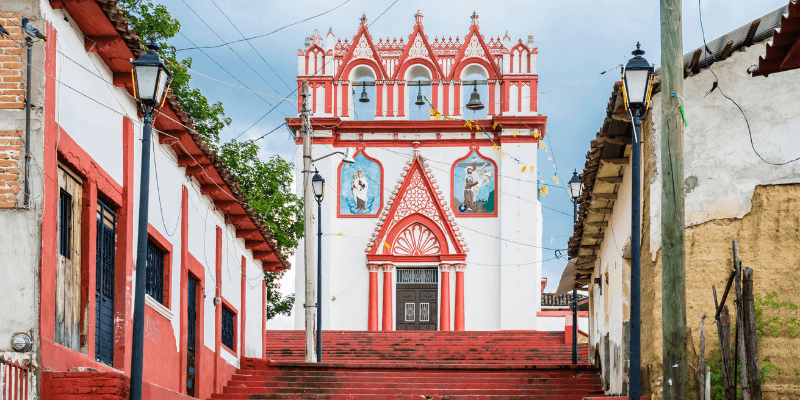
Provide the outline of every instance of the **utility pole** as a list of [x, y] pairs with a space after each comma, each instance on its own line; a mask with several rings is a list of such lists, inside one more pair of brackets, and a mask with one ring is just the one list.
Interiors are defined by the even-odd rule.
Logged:
[[305, 362], [316, 362], [315, 343], [314, 333], [315, 329], [315, 314], [317, 310], [317, 303], [308, 304], [316, 299], [313, 277], [313, 261], [312, 257], [313, 247], [313, 207], [311, 202], [314, 197], [311, 181], [312, 175], [310, 170], [312, 161], [311, 152], [311, 135], [312, 129], [310, 121], [310, 110], [307, 104], [308, 97], [307, 82], [303, 82], [301, 119], [303, 140], [303, 172], [304, 232], [304, 257], [305, 291], [304, 307], [305, 311]]
[[682, 42], [682, 0], [660, 0], [660, 7], [662, 65], [661, 72], [661, 157], [662, 185], [661, 208], [662, 248], [662, 318], [663, 340], [663, 387], [664, 399], [684, 399], [688, 396], [687, 379], [685, 282], [685, 212], [684, 207], [683, 120], [679, 107], [682, 98], [684, 76]]

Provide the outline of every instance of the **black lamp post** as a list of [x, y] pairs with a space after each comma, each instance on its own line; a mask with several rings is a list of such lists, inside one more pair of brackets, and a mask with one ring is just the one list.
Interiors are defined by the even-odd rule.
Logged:
[[[578, 175], [576, 170], [575, 170], [572, 177], [568, 183], [569, 187], [570, 198], [573, 203], [574, 209], [573, 230], [574, 232], [574, 224], [577, 220], [577, 203], [582, 191], [582, 183]], [[572, 303], [573, 319], [573, 331], [572, 354], [572, 363], [577, 365], [577, 323], [578, 325], [577, 316], [577, 290], [573, 288], [573, 299]]]
[[142, 390], [143, 343], [144, 313], [146, 285], [148, 231], [149, 177], [151, 137], [151, 127], [154, 115], [158, 113], [164, 101], [167, 88], [171, 82], [172, 75], [160, 58], [158, 54], [159, 47], [152, 42], [147, 46], [148, 51], [140, 56], [136, 61], [132, 62], [134, 79], [134, 96], [143, 115], [142, 157], [141, 166], [140, 192], [135, 286], [134, 299], [134, 310], [131, 375], [130, 386], [130, 399], [135, 400], [141, 400]]
[[316, 340], [317, 348], [317, 362], [321, 362], [321, 335], [322, 325], [321, 288], [321, 249], [322, 241], [321, 218], [321, 202], [323, 201], [325, 188], [325, 180], [319, 175], [317, 170], [315, 168], [315, 174], [312, 179], [312, 186], [316, 200], [318, 204], [318, 218], [317, 222], [318, 228], [318, 252], [317, 275], [317, 336]]
[[640, 201], [641, 179], [640, 173], [641, 163], [641, 118], [648, 109], [650, 96], [653, 68], [642, 56], [645, 52], [636, 44], [637, 49], [632, 52], [633, 58], [629, 60], [622, 73], [625, 102], [626, 107], [631, 113], [634, 124], [634, 130], [632, 140], [632, 201], [631, 244], [631, 277], [630, 342], [629, 395], [630, 400], [639, 400], [641, 396], [641, 227], [641, 206]]

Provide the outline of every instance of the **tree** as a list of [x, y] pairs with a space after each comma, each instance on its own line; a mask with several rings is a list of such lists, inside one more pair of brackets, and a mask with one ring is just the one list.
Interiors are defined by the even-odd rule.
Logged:
[[[292, 254], [303, 234], [302, 200], [292, 192], [290, 184], [293, 178], [294, 164], [274, 155], [265, 163], [258, 157], [259, 147], [253, 140], [241, 141], [234, 140], [221, 144], [220, 135], [222, 130], [231, 124], [231, 119], [225, 116], [225, 111], [221, 102], [210, 103], [200, 90], [190, 86], [191, 76], [186, 68], [192, 68], [192, 58], [179, 59], [175, 47], [168, 44], [168, 40], [178, 34], [181, 26], [179, 21], [171, 16], [166, 7], [151, 0], [118, 0], [118, 5], [123, 9], [131, 27], [136, 31], [144, 45], [146, 40], [153, 40], [160, 48], [160, 53], [173, 74], [172, 92], [179, 98], [184, 109], [192, 118], [200, 135], [212, 146], [238, 182], [249, 203], [262, 218], [282, 248]], [[278, 314], [290, 314], [294, 301], [294, 293], [283, 298], [278, 291], [280, 287], [278, 281], [283, 274], [265, 273], [270, 303], [271, 318]]]

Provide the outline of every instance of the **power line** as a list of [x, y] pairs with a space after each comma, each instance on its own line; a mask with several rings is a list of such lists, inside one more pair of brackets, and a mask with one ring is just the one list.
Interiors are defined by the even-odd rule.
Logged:
[[192, 42], [193, 47], [178, 49], [175, 51], [181, 51], [195, 49], [209, 49], [216, 48], [244, 41], [249, 41], [251, 40], [268, 36], [284, 29], [291, 26], [313, 19], [331, 12], [339, 8], [352, 0], [347, 0], [335, 7], [329, 10], [311, 17], [289, 24], [270, 32], [265, 34], [241, 39], [223, 43], [218, 45], [210, 46], [198, 46]]
[[[291, 89], [281, 77], [277, 73], [267, 61], [255, 47], [249, 42], [251, 41], [246, 41], [248, 44], [264, 62], [276, 76], [287, 88], [287, 89]], [[242, 37], [244, 40], [245, 36], [243, 34], [218, 5], [214, 0], [210, 0], [225, 18], [236, 30]]]

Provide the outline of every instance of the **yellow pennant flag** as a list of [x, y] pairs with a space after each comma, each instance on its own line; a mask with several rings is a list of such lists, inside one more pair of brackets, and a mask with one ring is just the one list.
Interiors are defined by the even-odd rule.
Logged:
[[493, 144], [493, 150], [497, 150], [498, 148], [499, 147], [495, 144]]
[[521, 170], [521, 172], [525, 172], [527, 168], [527, 166], [523, 166]]
[[391, 250], [390, 246], [384, 241], [383, 244], [387, 249]]
[[466, 120], [464, 126], [466, 126], [470, 128], [471, 131], [472, 128], [472, 124], [470, 120]]
[[518, 131], [516, 130], [514, 131], [513, 132], [513, 136], [516, 137], [518, 133]]
[[539, 134], [537, 130], [533, 130], [532, 133], [534, 137], [535, 138], [539, 138]]
[[501, 151], [501, 156], [505, 156], [505, 152]]
[[440, 113], [436, 113], [435, 115], [435, 119], [438, 120], [443, 116]]
[[535, 166], [531, 166], [530, 169], [531, 172], [534, 172]]
[[556, 184], [559, 184], [559, 180], [557, 176], [553, 176], [553, 180], [554, 180]]
[[545, 186], [540, 189], [542, 197], [543, 196], [547, 194], [547, 187]]
[[430, 115], [432, 116], [436, 116], [434, 115], [438, 113], [437, 112], [435, 109], [431, 109], [430, 111]]
[[548, 156], [548, 160], [552, 160], [552, 157], [550, 156]]
[[498, 125], [500, 125], [496, 122], [493, 122], [492, 129], [495, 130], [496, 130]]
[[547, 147], [545, 143], [542, 143], [542, 149], [545, 151], [547, 151]]
[[337, 236], [343, 236], [343, 234], [342, 233], [338, 233]]

